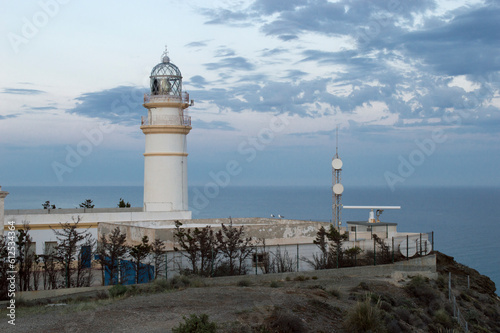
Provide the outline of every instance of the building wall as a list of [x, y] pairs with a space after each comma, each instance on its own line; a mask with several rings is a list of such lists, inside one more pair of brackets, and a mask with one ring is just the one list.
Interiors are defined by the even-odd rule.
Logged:
[[152, 221], [175, 220], [180, 220], [191, 219], [191, 211], [155, 212], [142, 212], [142, 209], [132, 208], [112, 208], [110, 209], [88, 209], [83, 212], [83, 209], [31, 210], [7, 210], [4, 219], [6, 226], [8, 221], [14, 221], [17, 229], [21, 229], [25, 223], [28, 223], [30, 228], [30, 234], [36, 244], [36, 250], [38, 254], [42, 254], [44, 250], [44, 246], [45, 242], [57, 241], [53, 229], [61, 229], [61, 223], [72, 222], [80, 218], [79, 226], [81, 231], [87, 229], [96, 240], [98, 233], [98, 223], [103, 222], [123, 223], [138, 222], [147, 223]]

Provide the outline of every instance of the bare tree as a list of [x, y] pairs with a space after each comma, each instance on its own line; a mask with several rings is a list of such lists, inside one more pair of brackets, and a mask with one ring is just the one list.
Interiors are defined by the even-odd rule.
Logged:
[[159, 239], [155, 239], [155, 240], [151, 245], [151, 253], [152, 259], [155, 269], [155, 273], [154, 278], [156, 279], [157, 278], [160, 271], [161, 270], [168, 264], [166, 260], [167, 259], [163, 257], [166, 255], [166, 247], [164, 241], [163, 241]]
[[43, 279], [43, 283], [44, 289], [57, 289], [57, 264], [56, 253], [55, 248], [48, 248], [47, 245], [44, 249], [44, 253], [41, 257], [42, 259]]
[[28, 221], [23, 221], [23, 228], [18, 231], [16, 245], [17, 249], [16, 254], [16, 262], [18, 266], [18, 283], [20, 291], [26, 291], [30, 290], [30, 284], [31, 272], [33, 264], [35, 254], [32, 247], [33, 242], [31, 237], [29, 234], [30, 227]]
[[289, 253], [286, 249], [282, 252], [280, 247], [281, 246], [277, 245], [276, 250], [273, 254], [273, 258], [271, 260], [271, 269], [273, 273], [294, 272], [296, 267], [296, 260], [290, 257]]
[[245, 237], [244, 227], [240, 226], [239, 228], [233, 227], [232, 220], [230, 217], [229, 227], [221, 223], [221, 230], [216, 233], [216, 237], [218, 242], [218, 248], [226, 260], [226, 263], [229, 271], [228, 275], [239, 275], [247, 273], [244, 264], [246, 259], [251, 256], [253, 252], [252, 241], [252, 237]]
[[180, 247], [174, 247], [174, 251], [180, 251], [190, 262], [193, 274], [197, 274], [207, 276], [212, 274], [214, 270], [214, 265], [217, 260], [218, 254], [218, 243], [214, 233], [210, 226], [207, 226], [201, 229], [195, 227], [194, 230], [181, 228], [182, 224], [180, 221], [175, 221], [176, 229], [174, 236]]
[[102, 279], [102, 283], [105, 284], [105, 273], [109, 274], [110, 280], [110, 284], [116, 284], [120, 282], [118, 277], [119, 267], [119, 261], [123, 259], [127, 253], [127, 249], [125, 245], [126, 239], [126, 235], [121, 233], [119, 227], [117, 227], [107, 236], [103, 234], [99, 240], [97, 252], [99, 256], [99, 261], [101, 265]]
[[0, 234], [0, 300], [7, 299], [9, 287], [8, 289], [8, 279], [7, 273], [10, 269], [9, 270], [8, 251], [8, 242], [7, 238]]
[[[79, 260], [78, 256], [81, 246], [89, 241], [92, 237], [88, 229], [79, 232], [79, 224], [81, 220], [80, 216], [77, 216], [76, 220], [72, 218], [73, 222], [60, 223], [60, 230], [52, 229], [55, 233], [58, 244], [56, 248], [56, 257], [62, 266], [62, 275], [64, 279], [64, 285], [66, 288], [75, 287], [79, 287], [80, 277], [82, 272], [78, 267], [78, 263], [75, 268], [74, 262]], [[73, 278], [73, 274], [76, 269], [77, 276]]]

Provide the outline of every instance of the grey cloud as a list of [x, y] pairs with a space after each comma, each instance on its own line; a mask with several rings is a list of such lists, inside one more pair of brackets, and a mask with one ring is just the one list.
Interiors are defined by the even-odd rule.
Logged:
[[234, 128], [224, 121], [215, 121], [207, 122], [200, 120], [194, 120], [193, 122], [193, 126], [194, 128], [207, 129], [212, 129], [230, 131], [234, 130]]
[[216, 52], [215, 57], [231, 57], [236, 55], [235, 51], [229, 48], [221, 47]]
[[7, 115], [4, 115], [6, 116], [0, 115], [0, 120], [9, 119], [15, 118], [19, 116], [19, 114], [11, 114]]
[[196, 42], [192, 42], [185, 45], [187, 47], [206, 47], [208, 41], [194, 41]]
[[422, 59], [439, 73], [450, 75], [482, 74], [500, 70], [500, 36], [498, 32], [500, 28], [500, 8], [496, 6], [491, 6], [486, 8], [481, 8], [456, 16], [450, 23], [444, 23], [440, 26], [421, 31], [413, 32], [401, 36], [402, 45], [409, 55]]
[[2, 93], [6, 94], [10, 94], [29, 95], [37, 95], [46, 93], [45, 91], [33, 89], [29, 89], [13, 88], [5, 88], [3, 92]]
[[210, 70], [218, 70], [224, 68], [226, 68], [238, 70], [243, 70], [247, 71], [252, 70], [256, 67], [245, 58], [241, 57], [231, 57], [229, 58], [225, 58], [215, 63], [208, 63], [204, 64], [207, 69]]
[[287, 50], [283, 48], [281, 48], [267, 49], [267, 48], [262, 50], [261, 55], [263, 57], [269, 57], [280, 54], [288, 52], [287, 51]]
[[70, 113], [77, 114], [89, 117], [96, 117], [109, 120], [113, 123], [121, 123], [129, 125], [135, 124], [139, 124], [141, 116], [145, 114], [143, 106], [143, 101], [144, 89], [130, 86], [120, 86], [115, 88], [94, 92], [86, 93], [76, 98], [77, 104], [73, 109], [69, 110]]
[[191, 77], [189, 81], [186, 83], [198, 88], [203, 88], [207, 83], [207, 82], [203, 76], [197, 75], [192, 77]]

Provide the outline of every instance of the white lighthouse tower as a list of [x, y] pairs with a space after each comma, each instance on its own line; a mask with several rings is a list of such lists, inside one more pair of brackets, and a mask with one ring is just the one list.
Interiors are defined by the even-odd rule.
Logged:
[[144, 212], [185, 212], [184, 217], [190, 219], [191, 215], [188, 209], [187, 158], [187, 150], [186, 137], [191, 129], [191, 120], [186, 111], [190, 105], [188, 93], [182, 91], [182, 77], [179, 68], [170, 62], [166, 49], [160, 63], [153, 68], [150, 77], [150, 94], [145, 94], [143, 106], [148, 110], [147, 118], [143, 116], [141, 129], [146, 136], [145, 140], [144, 197]]

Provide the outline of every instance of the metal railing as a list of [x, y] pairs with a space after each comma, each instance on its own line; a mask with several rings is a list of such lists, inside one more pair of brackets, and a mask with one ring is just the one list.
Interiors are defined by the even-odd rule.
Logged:
[[172, 125], [191, 126], [191, 117], [189, 116], [185, 116], [159, 115], [154, 115], [150, 117], [146, 117], [142, 116], [141, 119], [141, 125]]
[[144, 103], [161, 102], [179, 103], [184, 103], [189, 104], [189, 93], [185, 92], [184, 92], [180, 95], [182, 96], [168, 95], [160, 95], [144, 94]]
[[[468, 323], [465, 319], [463, 315], [461, 314], [459, 306], [458, 306], [456, 298], [452, 290], [452, 279], [451, 272], [449, 272], [448, 283], [449, 300], [452, 304], [453, 308], [453, 313], [454, 319], [455, 317], [457, 321], [465, 332], [469, 332], [468, 327]], [[469, 278], [468, 276], [468, 288], [469, 286]]]

